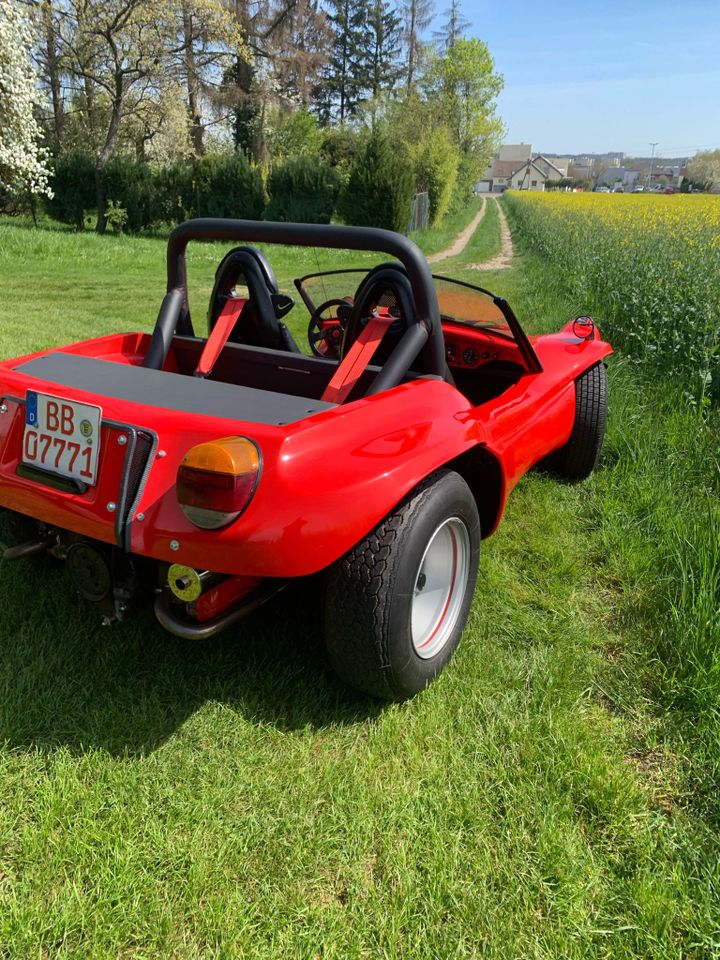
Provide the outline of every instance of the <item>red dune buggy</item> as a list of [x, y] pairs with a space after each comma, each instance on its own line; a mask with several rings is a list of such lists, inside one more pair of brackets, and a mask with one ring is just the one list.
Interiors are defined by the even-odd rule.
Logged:
[[[611, 351], [588, 318], [579, 318], [554, 335], [527, 338], [506, 301], [468, 283], [433, 276], [417, 246], [399, 235], [374, 229], [196, 219], [177, 227], [168, 241], [168, 287], [152, 335], [125, 332], [0, 363], [0, 489], [6, 560], [47, 552], [64, 561], [77, 590], [109, 620], [125, 618], [151, 585], [159, 623], [181, 638], [208, 638], [239, 620], [291, 580], [324, 571], [324, 622], [328, 655], [338, 674], [351, 685], [378, 697], [400, 700], [421, 690], [442, 670], [458, 644], [472, 602], [481, 540], [497, 528], [509, 492], [524, 472], [542, 460], [567, 479], [587, 477], [597, 461], [606, 422], [607, 392], [604, 359]], [[383, 252], [394, 259], [371, 268], [312, 274], [295, 281], [308, 315], [311, 356], [301, 353], [283, 321], [295, 302], [280, 291], [268, 260], [251, 242]], [[218, 240], [236, 244], [219, 265], [210, 303], [208, 337], [196, 335], [188, 306], [185, 253], [189, 240]]]

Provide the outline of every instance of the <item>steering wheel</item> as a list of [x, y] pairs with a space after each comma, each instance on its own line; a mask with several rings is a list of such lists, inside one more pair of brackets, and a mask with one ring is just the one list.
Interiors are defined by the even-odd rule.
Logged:
[[[338, 312], [336, 318], [322, 318], [322, 313], [331, 307], [342, 307], [349, 308], [353, 305], [349, 298], [331, 298], [319, 305], [313, 312], [308, 325], [308, 341], [313, 354], [327, 359], [339, 359], [340, 349], [346, 319], [342, 318]], [[328, 322], [333, 319], [336, 321], [326, 327], [320, 327], [323, 321]]]

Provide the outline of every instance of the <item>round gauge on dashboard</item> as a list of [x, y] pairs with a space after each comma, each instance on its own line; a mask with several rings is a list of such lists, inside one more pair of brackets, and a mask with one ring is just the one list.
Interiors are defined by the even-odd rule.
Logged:
[[451, 342], [446, 343], [446, 357], [448, 361], [456, 359], [457, 354], [457, 348], [455, 344]]
[[469, 366], [473, 366], [477, 364], [479, 359], [479, 355], [478, 351], [474, 348], [469, 347], [464, 350], [463, 355], [463, 360], [465, 364]]

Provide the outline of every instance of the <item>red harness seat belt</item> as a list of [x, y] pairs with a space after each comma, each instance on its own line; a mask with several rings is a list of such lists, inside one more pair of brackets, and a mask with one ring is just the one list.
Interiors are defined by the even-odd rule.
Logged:
[[217, 319], [210, 335], [207, 340], [194, 374], [199, 377], [205, 377], [210, 374], [236, 323], [247, 300], [240, 298], [229, 297]]
[[370, 320], [353, 343], [328, 384], [321, 398], [322, 401], [340, 404], [345, 400], [370, 362], [386, 331], [397, 319], [388, 313], [377, 314]]

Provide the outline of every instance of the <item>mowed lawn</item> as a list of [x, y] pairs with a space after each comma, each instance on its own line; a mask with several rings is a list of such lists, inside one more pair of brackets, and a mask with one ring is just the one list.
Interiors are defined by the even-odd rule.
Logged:
[[[622, 484], [625, 432], [612, 423], [602, 470], [576, 488], [533, 473], [514, 491], [500, 530], [484, 544], [478, 586], [468, 627], [456, 657], [438, 682], [410, 703], [384, 706], [348, 691], [331, 674], [323, 653], [319, 620], [320, 577], [298, 584], [267, 609], [212, 642], [193, 646], [165, 634], [150, 615], [104, 628], [93, 610], [74, 597], [62, 568], [49, 562], [0, 564], [0, 958], [415, 958], [713, 957], [719, 952], [717, 856], [711, 832], [686, 804], [676, 776], [677, 760], [654, 741], [654, 704], [644, 695], [636, 661], [638, 621], [626, 616], [622, 558], [608, 555], [598, 505]], [[99, 237], [0, 222], [0, 354], [5, 357], [106, 332], [151, 327], [164, 290], [164, 244], [161, 240]], [[539, 265], [519, 257], [510, 271], [472, 273], [478, 282], [507, 297], [531, 332], [558, 326], [573, 314], [558, 293], [549, 294]], [[369, 257], [295, 251], [271, 257], [282, 282], [318, 269], [373, 262]], [[220, 248], [204, 244], [190, 254], [193, 311], [200, 330]], [[485, 219], [480, 247], [493, 249], [497, 219]], [[610, 370], [625, 398], [628, 372], [621, 361]], [[299, 338], [306, 322], [298, 314], [291, 325]]]

